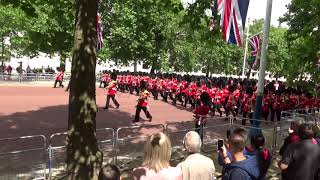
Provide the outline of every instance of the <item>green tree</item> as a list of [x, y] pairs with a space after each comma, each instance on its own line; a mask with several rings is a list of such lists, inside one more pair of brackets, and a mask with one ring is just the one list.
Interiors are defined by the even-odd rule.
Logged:
[[[17, 26], [10, 31], [20, 33], [23, 35], [13, 37], [13, 44], [17, 45], [15, 38], [24, 38], [19, 45], [26, 45], [26, 47], [15, 46], [21, 48], [22, 53], [36, 53], [40, 52], [55, 53], [70, 52], [73, 43], [73, 52], [71, 84], [70, 90], [69, 101], [67, 160], [68, 179], [82, 179], [86, 180], [91, 179], [96, 179], [97, 173], [102, 163], [102, 153], [98, 148], [96, 136], [96, 113], [97, 109], [96, 102], [95, 80], [96, 52], [97, 35], [96, 28], [97, 23], [96, 18], [98, 5], [98, 1], [79, 0], [73, 1], [69, 0], [47, 1], [38, 0], [22, 1], [17, 1], [5, 0], [0, 3], [0, 8], [8, 8], [4, 15], [13, 15], [13, 22], [17, 22]], [[15, 25], [7, 24], [8, 30]], [[19, 19], [14, 19], [17, 17], [22, 17]], [[76, 10], [74, 12], [73, 4]]]
[[320, 2], [317, 0], [311, 0], [307, 1], [299, 0], [292, 0], [288, 7], [288, 12], [280, 20], [288, 25], [289, 29], [286, 38], [288, 42], [289, 51], [291, 56], [290, 63], [286, 65], [290, 76], [290, 80], [293, 81], [294, 79], [303, 80], [307, 75], [311, 76], [312, 83], [320, 83], [320, 73], [319, 68], [317, 71], [315, 64], [317, 51], [319, 51], [320, 47], [320, 27], [319, 29], [320, 19], [319, 15], [320, 9]]

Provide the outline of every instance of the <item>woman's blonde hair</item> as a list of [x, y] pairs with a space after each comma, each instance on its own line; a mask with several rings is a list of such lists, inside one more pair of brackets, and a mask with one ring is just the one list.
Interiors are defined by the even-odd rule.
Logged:
[[155, 172], [159, 172], [161, 169], [166, 168], [170, 166], [169, 161], [171, 157], [171, 144], [170, 140], [165, 134], [161, 133], [159, 133], [149, 136], [144, 148], [144, 157], [143, 166], [144, 166], [155, 171]]

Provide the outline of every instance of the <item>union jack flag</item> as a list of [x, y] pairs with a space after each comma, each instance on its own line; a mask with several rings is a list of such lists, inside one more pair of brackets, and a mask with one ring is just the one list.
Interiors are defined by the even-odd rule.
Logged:
[[217, 0], [217, 3], [218, 11], [221, 17], [220, 25], [222, 28], [223, 36], [225, 41], [232, 44], [236, 44], [240, 47], [242, 46], [243, 42], [243, 35], [246, 19], [249, 4], [250, 0]]
[[97, 38], [98, 36], [97, 45], [97, 50], [98, 52], [101, 48], [102, 50], [103, 43], [102, 30], [100, 18], [100, 14], [98, 12], [97, 17]]
[[249, 45], [250, 43], [251, 51], [252, 56], [256, 57], [258, 54], [260, 49], [261, 33], [258, 34], [248, 39]]
[[252, 66], [254, 68], [256, 68], [258, 66], [259, 60], [259, 56], [258, 58], [260, 49], [261, 36], [261, 33], [260, 33], [256, 35], [255, 35], [248, 39], [248, 41], [250, 45], [251, 49], [251, 53], [255, 60]]

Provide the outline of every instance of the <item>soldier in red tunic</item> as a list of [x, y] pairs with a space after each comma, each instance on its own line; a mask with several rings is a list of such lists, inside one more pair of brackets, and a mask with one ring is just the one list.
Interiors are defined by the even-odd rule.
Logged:
[[280, 121], [281, 117], [282, 105], [282, 100], [283, 100], [281, 96], [282, 92], [279, 90], [278, 89], [273, 97], [273, 99], [271, 109], [271, 121], [274, 122], [274, 117], [276, 113], [277, 121]]
[[203, 139], [203, 128], [206, 124], [206, 117], [208, 114], [210, 110], [210, 96], [207, 94], [209, 93], [203, 92], [200, 97], [201, 101], [201, 102], [200, 106], [197, 107], [194, 112], [195, 122], [195, 130], [200, 136], [202, 141]]
[[106, 88], [107, 84], [107, 81], [109, 76], [106, 71], [103, 71], [103, 73], [101, 77], [99, 88], [102, 88], [100, 87]]
[[117, 91], [117, 87], [116, 89], [117, 84], [116, 79], [117, 81], [117, 75], [114, 73], [112, 73], [111, 76], [111, 81], [109, 83], [107, 89], [106, 87], [107, 93], [106, 92], [107, 96], [106, 104], [104, 108], [104, 109], [108, 109], [109, 108], [109, 104], [110, 98], [111, 98], [116, 106], [116, 108], [119, 108], [120, 105], [119, 104], [115, 98], [116, 93]]
[[270, 108], [272, 96], [266, 88], [264, 91], [264, 96], [262, 102], [262, 114], [266, 122], [268, 120], [269, 112], [270, 112]]
[[[243, 114], [242, 125], [246, 125], [246, 119], [244, 118], [249, 118], [251, 119], [253, 118], [254, 106], [255, 102], [255, 98], [254, 94], [253, 89], [252, 87], [248, 87], [246, 91], [246, 94], [243, 100], [242, 104], [243, 110]], [[250, 122], [252, 122], [251, 120]], [[248, 117], [247, 116], [248, 114]]]
[[63, 83], [62, 85], [64, 75], [64, 71], [62, 70], [56, 75], [55, 80], [54, 87], [52, 88], [56, 88], [57, 83], [59, 83], [59, 87], [60, 87], [64, 88]]
[[139, 122], [140, 118], [140, 113], [142, 109], [146, 115], [146, 116], [149, 120], [150, 123], [152, 121], [152, 117], [148, 109], [149, 109], [148, 102], [148, 98], [150, 97], [150, 93], [147, 90], [147, 83], [143, 80], [141, 80], [140, 85], [140, 89], [141, 91], [140, 96], [138, 100], [138, 103], [136, 107], [136, 111], [135, 118], [133, 122]]

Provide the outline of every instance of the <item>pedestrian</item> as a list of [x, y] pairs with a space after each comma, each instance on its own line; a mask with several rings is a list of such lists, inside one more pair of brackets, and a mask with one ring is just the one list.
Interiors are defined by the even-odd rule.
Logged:
[[116, 83], [117, 78], [117, 74], [113, 73], [111, 75], [111, 80], [108, 85], [106, 89], [107, 91], [107, 97], [106, 104], [104, 108], [104, 109], [108, 109], [109, 107], [109, 105], [110, 97], [116, 106], [116, 108], [119, 108], [120, 105], [115, 98], [115, 97], [117, 90], [116, 85], [117, 87], [117, 81]]
[[152, 117], [149, 111], [148, 100], [150, 96], [150, 94], [147, 90], [147, 85], [146, 81], [142, 80], [140, 82], [140, 91], [141, 89], [140, 95], [138, 101], [138, 103], [136, 107], [136, 111], [135, 118], [133, 122], [139, 122], [140, 118], [140, 114], [141, 110], [143, 110], [146, 116], [149, 120], [150, 123], [152, 121]]
[[320, 147], [317, 143], [314, 138], [314, 134], [312, 125], [304, 123], [300, 125], [298, 130], [300, 141], [295, 143], [290, 144], [285, 151], [281, 159], [278, 163], [279, 168], [282, 172], [282, 180], [315, 180], [319, 178], [318, 173], [320, 166]]

